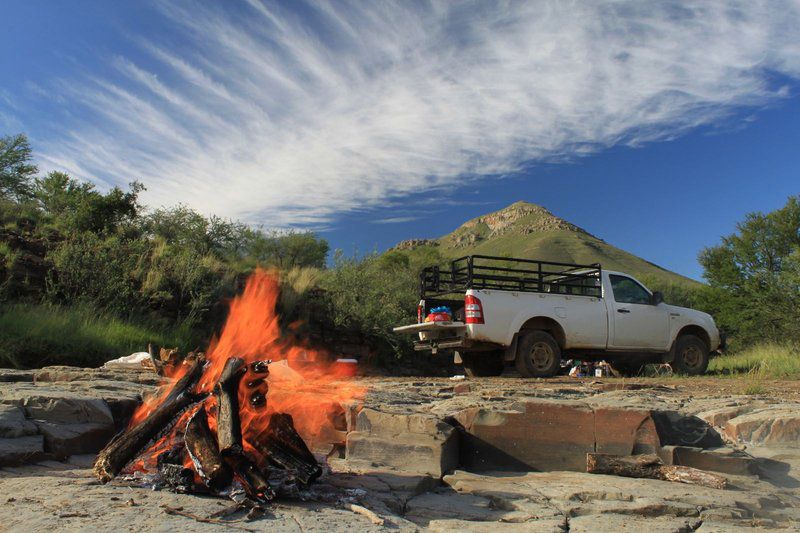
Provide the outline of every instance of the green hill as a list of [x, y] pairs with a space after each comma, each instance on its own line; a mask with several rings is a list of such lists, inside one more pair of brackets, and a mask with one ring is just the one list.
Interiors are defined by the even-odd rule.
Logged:
[[670, 271], [616, 247], [555, 215], [543, 207], [531, 203], [520, 201], [496, 212], [481, 216], [464, 223], [453, 232], [438, 239], [421, 239], [402, 241], [393, 250], [405, 250], [414, 255], [436, 249], [446, 260], [472, 254], [514, 257], [583, 264], [600, 263], [605, 269], [622, 271], [633, 275], [645, 281], [654, 279], [661, 283], [697, 286], [698, 282]]

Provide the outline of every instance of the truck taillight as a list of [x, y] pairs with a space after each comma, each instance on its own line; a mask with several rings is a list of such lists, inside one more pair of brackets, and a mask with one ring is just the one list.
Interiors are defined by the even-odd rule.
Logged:
[[465, 320], [467, 324], [484, 324], [484, 319], [481, 301], [476, 297], [472, 295], [465, 295]]
[[418, 323], [422, 323], [424, 320], [425, 306], [425, 302], [424, 300], [420, 300], [420, 301], [417, 308], [417, 313]]

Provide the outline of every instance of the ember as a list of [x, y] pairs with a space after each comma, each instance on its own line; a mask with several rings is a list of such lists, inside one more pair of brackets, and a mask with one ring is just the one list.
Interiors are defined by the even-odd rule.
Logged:
[[[291, 341], [281, 333], [275, 308], [279, 294], [279, 282], [276, 274], [257, 269], [248, 281], [243, 294], [232, 301], [228, 319], [219, 337], [213, 340], [205, 357], [201, 355], [159, 369], [172, 378], [172, 386], [158, 397], [148, 399], [135, 413], [128, 428], [109, 443], [99, 454], [94, 467], [96, 476], [105, 483], [121, 473], [149, 476], [154, 482], [181, 492], [206, 492], [231, 495], [244, 493], [252, 502], [267, 502], [280, 493], [292, 494], [321, 475], [322, 470], [308, 445], [339, 444], [330, 440], [340, 433], [335, 422], [343, 416], [343, 404], [361, 398], [362, 389], [352, 384], [325, 353]], [[290, 361], [302, 361], [302, 365], [288, 365]]]

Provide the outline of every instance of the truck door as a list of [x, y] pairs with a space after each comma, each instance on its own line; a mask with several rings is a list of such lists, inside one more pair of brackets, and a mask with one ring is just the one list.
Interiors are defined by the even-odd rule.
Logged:
[[669, 313], [666, 305], [651, 305], [650, 300], [650, 293], [641, 285], [631, 277], [615, 274], [608, 274], [612, 293], [608, 299], [609, 306], [610, 348], [627, 349], [642, 349], [652, 351], [667, 350], [669, 328]]

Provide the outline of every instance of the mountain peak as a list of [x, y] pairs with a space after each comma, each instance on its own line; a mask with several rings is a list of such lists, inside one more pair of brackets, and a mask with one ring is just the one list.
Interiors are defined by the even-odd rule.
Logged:
[[478, 242], [510, 233], [526, 235], [556, 230], [565, 230], [582, 233], [588, 235], [586, 231], [553, 214], [547, 209], [539, 205], [524, 201], [518, 201], [502, 209], [470, 220], [445, 237], [454, 247], [463, 247], [473, 245]]

